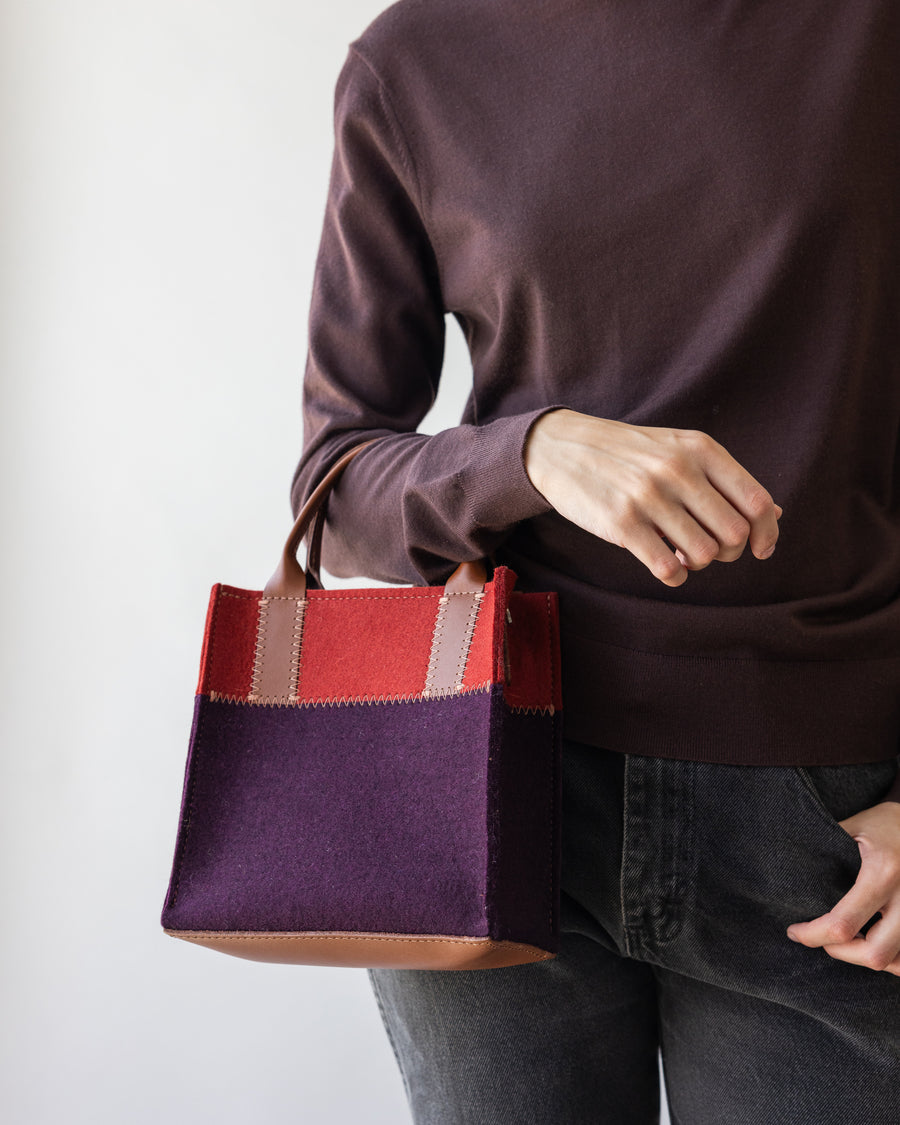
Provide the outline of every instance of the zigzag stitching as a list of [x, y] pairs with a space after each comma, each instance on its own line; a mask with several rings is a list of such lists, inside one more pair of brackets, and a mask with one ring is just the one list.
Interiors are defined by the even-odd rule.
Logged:
[[292, 707], [332, 707], [358, 703], [371, 704], [427, 702], [433, 699], [454, 697], [482, 693], [490, 689], [492, 685], [491, 681], [486, 681], [482, 684], [460, 690], [448, 689], [439, 693], [434, 691], [430, 696], [418, 693], [388, 696], [360, 696], [321, 700], [301, 700], [282, 697], [261, 697], [250, 700], [246, 697], [210, 691], [209, 695], [210, 701], [220, 701], [257, 706], [262, 705]]
[[433, 685], [438, 657], [443, 639], [443, 631], [449, 600], [445, 595], [439, 599], [433, 631], [428, 666], [423, 694], [427, 697], [437, 696], [447, 689], [434, 689]]
[[255, 643], [249, 695], [251, 699], [259, 699], [259, 689], [262, 672], [262, 665], [266, 643], [266, 634], [268, 599], [264, 597], [259, 600]]
[[291, 647], [291, 668], [289, 681], [292, 699], [296, 699], [299, 689], [302, 661], [302, 639], [307, 601], [303, 599], [298, 601], [295, 605]]
[[458, 663], [455, 681], [455, 687], [461, 691], [469, 654], [479, 614], [485, 593], [481, 591], [474, 596], [467, 619], [464, 634], [462, 649]]
[[[403, 593], [374, 593], [380, 587], [373, 587], [371, 594], [368, 587], [365, 593], [357, 594], [344, 594], [340, 591], [315, 590], [315, 601], [392, 600], [410, 598], [431, 598], [435, 600], [440, 596], [440, 587], [402, 587]], [[264, 597], [274, 600], [283, 600], [304, 601], [308, 599], [287, 595], [266, 595], [261, 592], [234, 593], [223, 589], [219, 591], [219, 597], [227, 597], [249, 601], [257, 601]]]

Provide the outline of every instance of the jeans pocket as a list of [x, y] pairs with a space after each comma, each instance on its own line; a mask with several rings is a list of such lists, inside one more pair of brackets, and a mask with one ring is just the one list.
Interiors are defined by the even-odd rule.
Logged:
[[810, 765], [793, 767], [813, 805], [834, 830], [856, 849], [857, 845], [851, 836], [838, 822], [878, 803], [886, 796], [897, 774], [898, 758], [893, 758], [872, 762], [831, 765]]

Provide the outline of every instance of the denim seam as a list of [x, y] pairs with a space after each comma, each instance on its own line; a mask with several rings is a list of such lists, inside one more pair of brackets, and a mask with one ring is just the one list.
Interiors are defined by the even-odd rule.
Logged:
[[412, 1095], [410, 1086], [388, 1016], [378, 980], [371, 969], [367, 971], [372, 989], [385, 1031], [401, 1076], [408, 1104], [412, 1107]]

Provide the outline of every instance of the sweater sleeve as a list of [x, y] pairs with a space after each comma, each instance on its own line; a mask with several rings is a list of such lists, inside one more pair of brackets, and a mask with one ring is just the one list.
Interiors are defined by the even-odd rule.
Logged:
[[462, 424], [430, 436], [415, 431], [434, 401], [444, 359], [445, 315], [437, 261], [423, 218], [415, 167], [384, 84], [352, 44], [336, 82], [334, 97], [334, 149], [323, 224], [313, 280], [303, 392], [303, 448], [290, 485], [293, 514], [344, 450], [374, 436], [382, 439], [360, 453], [342, 474], [329, 499], [321, 558], [326, 570], [339, 577], [365, 576], [386, 582], [439, 584], [459, 562], [488, 556], [519, 522], [552, 508], [526, 476], [523, 445], [532, 423], [555, 404], [497, 419], [482, 425]]

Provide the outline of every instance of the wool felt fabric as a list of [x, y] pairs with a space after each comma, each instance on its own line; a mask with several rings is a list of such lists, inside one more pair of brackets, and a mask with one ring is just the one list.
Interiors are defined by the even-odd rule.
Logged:
[[[551, 937], [553, 856], [549, 821], [542, 834], [517, 819], [521, 795], [513, 789], [504, 794], [501, 777], [540, 789], [549, 818], [554, 782], [551, 745], [553, 715], [517, 715], [503, 703], [501, 686], [447, 699], [317, 708], [255, 707], [197, 696], [197, 729], [189, 803], [196, 811], [179, 847], [179, 876], [162, 921], [167, 928], [197, 930], [348, 930], [488, 936], [540, 943]], [[534, 885], [545, 887], [545, 897], [528, 911]], [[513, 723], [515, 733], [502, 751], [502, 724]], [[305, 745], [297, 748], [297, 715], [302, 716]], [[241, 755], [230, 752], [238, 742], [244, 749]], [[511, 827], [506, 840], [500, 822]], [[490, 929], [495, 914], [501, 925]]]
[[[303, 650], [299, 659], [296, 702], [320, 704], [338, 701], [400, 699], [421, 694], [428, 668], [432, 628], [442, 590], [438, 588], [373, 589], [369, 590], [309, 590], [303, 620]], [[499, 566], [487, 586], [468, 650], [461, 686], [464, 691], [502, 681], [507, 702], [513, 707], [560, 709], [562, 705], [559, 654], [554, 642], [557, 625], [553, 609], [543, 594], [514, 591], [515, 575]], [[250, 698], [260, 603], [264, 593], [217, 583], [211, 589], [196, 693], [244, 702]], [[306, 650], [315, 654], [314, 660], [305, 659]], [[384, 612], [396, 606], [396, 613]]]
[[[368, 437], [381, 436], [349, 465], [330, 498], [322, 562], [334, 574], [434, 585], [460, 561], [490, 555], [519, 574], [519, 589], [559, 592], [566, 735], [623, 752], [742, 764], [833, 764], [893, 758], [900, 748], [900, 29], [900, 6], [892, 0], [734, 4], [533, 0], [397, 0], [351, 41], [334, 89], [334, 154], [313, 281], [303, 399], [303, 448], [290, 486], [293, 512], [341, 452]], [[521, 452], [531, 424], [556, 406], [636, 424], [705, 430], [756, 477], [784, 509], [774, 556], [713, 564], [666, 588], [633, 555], [561, 518], [528, 480]], [[464, 331], [474, 380], [460, 424], [432, 435], [416, 432], [440, 385], [448, 316]]]
[[515, 575], [499, 566], [485, 586], [459, 689], [428, 698], [424, 684], [442, 589], [307, 591], [295, 693], [288, 702], [255, 702], [252, 693], [254, 654], [265, 642], [263, 593], [217, 583], [210, 591], [174, 861], [161, 924], [171, 931], [325, 931], [482, 936], [556, 950], [559, 897], [562, 703], [555, 595], [515, 592]]

